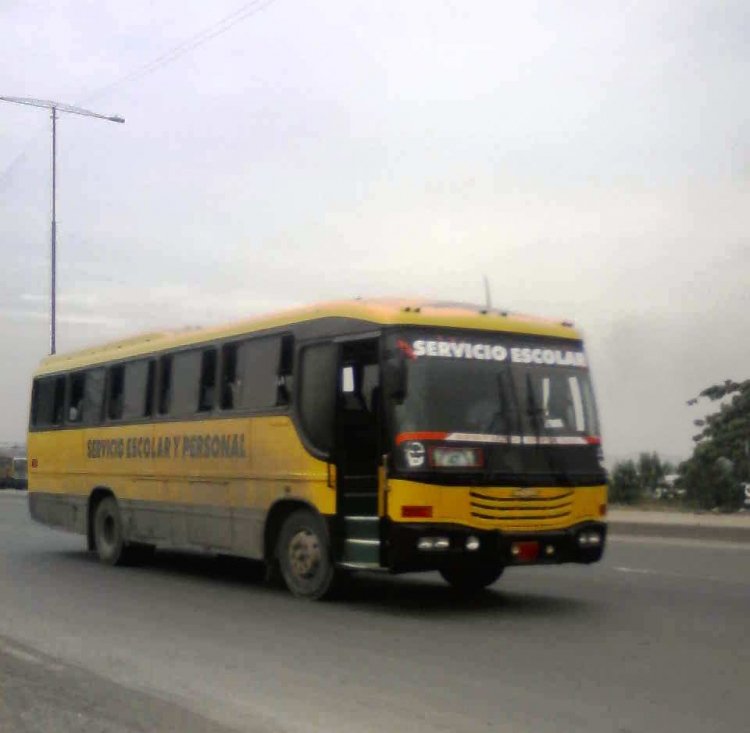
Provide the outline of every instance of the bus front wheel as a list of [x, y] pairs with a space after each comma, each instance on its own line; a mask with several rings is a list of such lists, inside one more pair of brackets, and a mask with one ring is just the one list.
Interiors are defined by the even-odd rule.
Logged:
[[502, 565], [491, 563], [486, 564], [446, 566], [439, 571], [444, 580], [457, 590], [468, 593], [477, 592], [494, 583], [502, 574], [504, 569]]
[[300, 509], [289, 515], [282, 525], [277, 546], [277, 557], [282, 576], [290, 592], [297, 597], [313, 600], [319, 599], [330, 593], [333, 588], [335, 577], [335, 570], [331, 557], [327, 531], [320, 517], [307, 509]]

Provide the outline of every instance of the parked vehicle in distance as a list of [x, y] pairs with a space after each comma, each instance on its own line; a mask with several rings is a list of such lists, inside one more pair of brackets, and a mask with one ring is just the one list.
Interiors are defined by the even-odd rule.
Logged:
[[12, 464], [12, 475], [13, 487], [17, 489], [26, 490], [28, 487], [28, 462], [26, 457], [14, 457]]
[[8, 488], [11, 486], [13, 471], [13, 460], [12, 456], [6, 456], [0, 455], [0, 488]]
[[27, 458], [10, 455], [8, 456], [0, 456], [0, 488], [23, 489], [27, 489]]
[[580, 333], [570, 323], [543, 320], [466, 304], [414, 301], [355, 301], [320, 305], [222, 327], [152, 334], [65, 355], [48, 356], [34, 375], [28, 445], [30, 462], [29, 505], [33, 519], [83, 534], [104, 563], [119, 564], [161, 546], [187, 546], [262, 560], [299, 596], [316, 599], [327, 594], [343, 570], [386, 570], [393, 573], [436, 570], [455, 588], [472, 592], [493, 583], [507, 566], [598, 562], [605, 546], [607, 489], [593, 390]]

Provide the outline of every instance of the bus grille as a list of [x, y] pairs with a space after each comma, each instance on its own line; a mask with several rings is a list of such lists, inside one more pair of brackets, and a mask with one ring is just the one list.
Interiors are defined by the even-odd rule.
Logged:
[[472, 517], [485, 521], [499, 528], [506, 527], [521, 528], [548, 524], [557, 525], [571, 514], [574, 501], [574, 491], [557, 489], [545, 495], [524, 497], [508, 495], [497, 495], [477, 490], [470, 491], [470, 504]]

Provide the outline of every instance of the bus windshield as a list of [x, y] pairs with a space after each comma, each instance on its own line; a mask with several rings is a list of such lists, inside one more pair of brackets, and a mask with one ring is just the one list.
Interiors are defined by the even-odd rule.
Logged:
[[441, 431], [482, 434], [569, 436], [598, 436], [599, 430], [588, 371], [579, 369], [537, 366], [500, 366], [490, 362], [470, 361], [423, 361], [409, 363], [406, 398], [395, 410], [400, 432], [423, 431]]
[[472, 334], [450, 338], [409, 334], [396, 339], [393, 347], [405, 356], [407, 367], [403, 399], [392, 407], [397, 442], [416, 436], [484, 444], [487, 457], [486, 468], [491, 472], [502, 473], [511, 481], [513, 474], [572, 474], [601, 472], [597, 455], [600, 432], [591, 382], [581, 344], [538, 338], [534, 340]]

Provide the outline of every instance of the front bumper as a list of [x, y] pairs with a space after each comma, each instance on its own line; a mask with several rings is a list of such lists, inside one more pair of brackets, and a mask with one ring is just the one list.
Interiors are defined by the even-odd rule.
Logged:
[[[483, 562], [499, 563], [504, 566], [573, 563], [593, 563], [601, 559], [606, 541], [607, 526], [604, 522], [586, 521], [564, 529], [529, 533], [525, 532], [507, 532], [496, 530], [479, 530], [461, 525], [446, 524], [388, 523], [385, 559], [387, 567], [394, 573], [424, 570], [437, 570], [448, 565]], [[424, 550], [418, 548], [418, 540], [427, 537], [449, 538], [449, 548]], [[593, 533], [600, 535], [600, 543], [596, 545], [589, 544], [582, 546], [579, 542], [580, 533]], [[465, 548], [468, 537], [476, 537], [479, 541], [479, 549], [471, 551]], [[530, 552], [534, 546], [528, 543], [537, 543], [536, 553]]]

